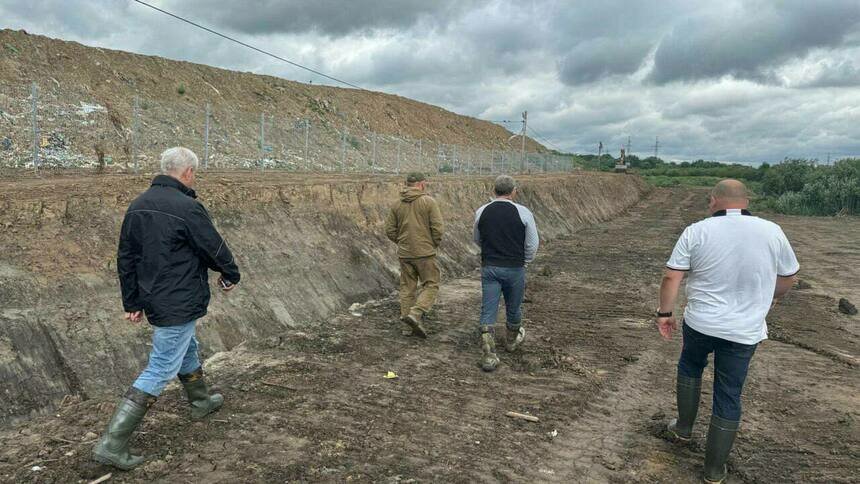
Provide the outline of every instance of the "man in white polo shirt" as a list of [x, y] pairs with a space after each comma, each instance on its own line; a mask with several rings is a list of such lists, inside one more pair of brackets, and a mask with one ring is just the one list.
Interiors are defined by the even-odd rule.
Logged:
[[714, 216], [686, 227], [675, 246], [662, 281], [656, 322], [662, 336], [669, 341], [677, 325], [673, 312], [682, 277], [688, 273], [686, 288], [687, 300], [683, 321], [683, 346], [677, 369], [677, 396], [678, 418], [669, 423], [668, 432], [680, 441], [690, 440], [699, 405], [702, 375], [709, 354], [714, 353], [713, 409], [707, 439], [704, 472], [705, 483], [721, 483], [727, 475], [726, 464], [741, 418], [741, 393], [751, 359], [759, 342], [767, 338], [766, 316], [773, 304], [791, 289], [800, 266], [785, 235], [777, 224], [751, 215], [748, 210], [749, 200], [745, 186], [738, 180], [723, 180], [711, 191], [708, 208]]

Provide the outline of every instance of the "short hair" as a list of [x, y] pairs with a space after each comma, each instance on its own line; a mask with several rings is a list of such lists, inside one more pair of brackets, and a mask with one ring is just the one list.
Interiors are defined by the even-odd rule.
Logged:
[[497, 196], [501, 196], [510, 195], [516, 188], [516, 182], [511, 176], [507, 175], [500, 175], [495, 179], [494, 186], [494, 191]]
[[724, 179], [717, 183], [715, 187], [712, 189], [711, 194], [715, 199], [730, 200], [742, 200], [750, 198], [747, 188], [741, 181], [732, 179]]
[[161, 171], [163, 174], [180, 173], [190, 167], [196, 171], [199, 165], [198, 158], [194, 152], [189, 149], [182, 147], [173, 147], [162, 152], [160, 161]]

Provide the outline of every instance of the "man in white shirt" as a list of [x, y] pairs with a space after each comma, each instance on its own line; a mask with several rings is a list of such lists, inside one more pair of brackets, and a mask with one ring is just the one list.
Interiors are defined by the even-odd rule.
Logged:
[[749, 200], [746, 187], [738, 180], [722, 180], [709, 195], [709, 209], [714, 216], [686, 227], [675, 246], [662, 281], [656, 322], [662, 336], [669, 341], [677, 325], [673, 312], [681, 280], [688, 274], [686, 287], [687, 301], [683, 321], [683, 346], [677, 369], [677, 396], [678, 418], [669, 423], [668, 432], [680, 441], [690, 440], [699, 405], [702, 375], [709, 353], [714, 353], [713, 411], [707, 438], [704, 472], [705, 483], [721, 483], [727, 475], [726, 464], [741, 418], [740, 398], [750, 361], [759, 342], [767, 338], [766, 316], [770, 309], [793, 285], [800, 266], [785, 235], [777, 224], [751, 215], [748, 210]]

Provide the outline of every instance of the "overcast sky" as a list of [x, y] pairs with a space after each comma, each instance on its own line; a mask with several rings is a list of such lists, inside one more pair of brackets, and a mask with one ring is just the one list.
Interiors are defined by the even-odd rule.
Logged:
[[[860, 156], [860, 0], [613, 0], [587, 1], [521, 0], [517, 1], [427, 0], [151, 0], [155, 4], [280, 55], [369, 89], [394, 93], [438, 105], [455, 112], [491, 120], [518, 120], [522, 111], [529, 110], [529, 125], [552, 146], [567, 151], [595, 153], [600, 140], [615, 153], [630, 135], [634, 155], [653, 155], [655, 135], [660, 137], [660, 155], [672, 159], [710, 159], [747, 162], [776, 161], [789, 157]], [[0, 0], [0, 26], [100, 46], [321, 83], [323, 79], [219, 38], [127, 0]]]

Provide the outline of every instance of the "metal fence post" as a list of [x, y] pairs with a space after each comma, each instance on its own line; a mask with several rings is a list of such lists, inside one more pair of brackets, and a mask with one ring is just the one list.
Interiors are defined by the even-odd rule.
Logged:
[[208, 169], [209, 165], [209, 142], [210, 122], [211, 110], [210, 103], [207, 102], [205, 108], [205, 117], [204, 140], [204, 169]]
[[264, 125], [265, 121], [264, 117], [264, 113], [261, 113], [260, 118], [260, 166], [262, 170], [265, 162], [263, 162], [265, 155], [264, 151], [265, 147], [265, 134]]
[[32, 119], [33, 145], [33, 158], [34, 170], [38, 171], [39, 165], [39, 130], [37, 116], [37, 104], [38, 88], [36, 82], [33, 82], [31, 86]]
[[312, 171], [312, 165], [309, 156], [309, 132], [310, 126], [309, 119], [305, 119], [305, 132], [304, 155], [305, 161], [308, 171]]
[[347, 138], [347, 131], [345, 128], [342, 133], [342, 145], [341, 168], [341, 172], [345, 172], [346, 154], [347, 146], [346, 148]]
[[372, 134], [372, 145], [371, 168], [371, 172], [373, 172], [376, 164], [377, 150], [377, 135], [374, 131]]
[[401, 159], [401, 139], [397, 137], [396, 148], [396, 173], [400, 175]]
[[138, 174], [139, 170], [137, 152], [139, 121], [139, 96], [135, 94], [133, 102], [133, 115], [132, 119], [131, 142], [130, 153], [131, 151], [131, 160], [134, 174]]

